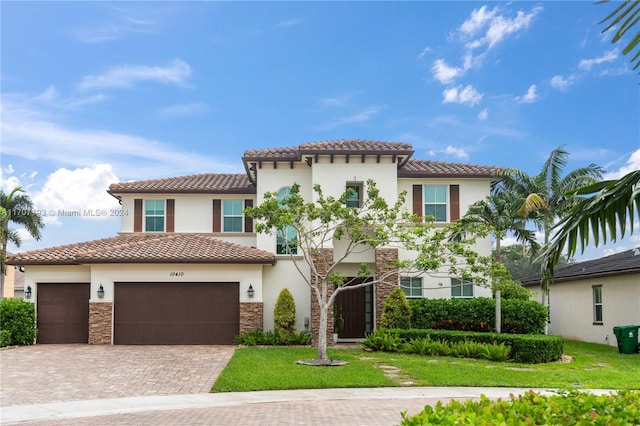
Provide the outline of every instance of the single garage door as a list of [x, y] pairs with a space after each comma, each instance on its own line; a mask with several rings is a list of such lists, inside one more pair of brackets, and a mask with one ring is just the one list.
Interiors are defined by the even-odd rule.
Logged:
[[90, 287], [89, 283], [38, 283], [37, 288], [37, 324], [38, 330], [37, 343], [88, 343], [88, 330]]
[[114, 308], [114, 344], [165, 344], [169, 345], [206, 344], [231, 344], [239, 331], [239, 283], [115, 283]]

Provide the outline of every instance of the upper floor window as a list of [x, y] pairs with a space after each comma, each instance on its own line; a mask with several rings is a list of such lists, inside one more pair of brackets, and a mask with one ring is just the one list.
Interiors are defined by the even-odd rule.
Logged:
[[424, 185], [424, 216], [432, 216], [436, 222], [447, 222], [447, 186], [443, 185]]
[[400, 286], [404, 292], [407, 298], [422, 298], [422, 289], [423, 287], [422, 278], [418, 277], [401, 277], [400, 282]]
[[223, 200], [223, 232], [243, 232], [243, 200]]
[[602, 285], [597, 285], [592, 287], [593, 295], [593, 320], [594, 324], [603, 324], [603, 314], [602, 291]]
[[[276, 254], [297, 254], [297, 231], [291, 226], [287, 226], [283, 229], [279, 230], [276, 234]], [[283, 201], [290, 195], [291, 187], [284, 187], [278, 192], [277, 197], [278, 201], [283, 205]]]
[[456, 298], [473, 298], [473, 282], [470, 280], [463, 280], [455, 278], [451, 278], [451, 297]]
[[165, 200], [145, 200], [144, 220], [146, 232], [165, 232]]
[[355, 183], [349, 183], [346, 185], [346, 189], [349, 193], [346, 200], [346, 207], [357, 208], [361, 207], [362, 201], [362, 185]]

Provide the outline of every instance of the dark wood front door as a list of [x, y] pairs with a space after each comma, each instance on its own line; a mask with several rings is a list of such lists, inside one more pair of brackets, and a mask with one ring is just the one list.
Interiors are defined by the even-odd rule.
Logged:
[[78, 343], [88, 343], [88, 331], [90, 288], [89, 283], [38, 283], [37, 288], [37, 324], [38, 330], [37, 343], [49, 344]]
[[[344, 326], [337, 330], [339, 338], [364, 338], [366, 332], [371, 331], [372, 318], [371, 303], [372, 286], [368, 286], [340, 292], [335, 299], [336, 313], [341, 320], [337, 322]], [[356, 282], [362, 282], [361, 280]]]
[[239, 331], [239, 283], [115, 283], [114, 312], [114, 344], [153, 344], [176, 345], [201, 344], [232, 344]]

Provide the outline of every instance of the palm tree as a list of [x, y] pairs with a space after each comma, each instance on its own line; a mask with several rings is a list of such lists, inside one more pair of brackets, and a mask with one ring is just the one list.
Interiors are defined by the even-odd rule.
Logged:
[[[459, 232], [470, 232], [477, 226], [487, 229], [494, 235], [496, 241], [495, 258], [496, 263], [501, 263], [501, 243], [509, 231], [513, 232], [517, 240], [529, 245], [536, 251], [538, 246], [534, 233], [526, 228], [526, 220], [517, 213], [517, 199], [512, 193], [504, 192], [496, 192], [485, 199], [476, 202], [470, 206], [468, 211], [459, 221]], [[501, 333], [501, 291], [497, 288], [495, 293], [496, 307], [496, 332]], [[454, 233], [454, 239], [459, 236]]]
[[[549, 243], [553, 226], [558, 219], [562, 220], [579, 200], [571, 193], [585, 186], [595, 184], [602, 177], [603, 169], [595, 164], [573, 170], [562, 177], [569, 153], [560, 146], [552, 151], [549, 157], [544, 164], [540, 173], [534, 176], [529, 176], [526, 172], [513, 168], [503, 169], [498, 175], [502, 180], [502, 190], [513, 193], [520, 201], [519, 213], [526, 219], [532, 220], [543, 233], [545, 248]], [[544, 305], [549, 283], [544, 278], [541, 282], [542, 292], [542, 301]]]
[[[612, 44], [617, 42], [636, 24], [640, 21], [640, 1], [636, 0], [625, 0], [618, 5], [611, 13], [600, 22], [600, 24], [610, 21], [602, 32], [603, 33], [611, 29], [616, 28], [616, 32], [611, 40]], [[640, 31], [631, 37], [631, 39], [623, 49], [623, 54], [629, 54], [635, 49], [636, 51], [630, 60], [636, 64], [633, 67], [634, 70], [640, 67], [640, 49], [637, 48], [640, 46]], [[597, 4], [608, 3], [610, 0], [601, 0]]]
[[31, 236], [37, 240], [41, 238], [41, 230], [44, 226], [41, 216], [37, 214], [29, 197], [22, 188], [16, 187], [7, 195], [4, 191], [0, 191], [0, 244], [1, 248], [0, 257], [0, 298], [3, 298], [4, 286], [4, 279], [6, 272], [6, 251], [8, 242], [13, 242], [18, 248], [21, 244], [22, 240], [17, 230], [8, 228], [10, 223], [18, 224], [23, 226]]
[[501, 242], [506, 236], [508, 232], [513, 232], [517, 240], [525, 244], [530, 244], [532, 248], [537, 249], [537, 244], [534, 233], [530, 230], [526, 229], [526, 220], [519, 215], [517, 211], [517, 199], [513, 193], [503, 192], [496, 192], [485, 199], [476, 202], [470, 206], [468, 211], [460, 220], [463, 229], [479, 224], [487, 227], [494, 236], [496, 241], [495, 258], [496, 262], [501, 262]]
[[552, 281], [554, 270], [566, 245], [568, 257], [574, 256], [579, 241], [583, 253], [586, 246], [593, 240], [597, 248], [601, 239], [603, 244], [609, 239], [614, 241], [619, 237], [624, 237], [629, 223], [629, 232], [633, 234], [635, 215], [640, 216], [640, 169], [629, 173], [620, 179], [601, 182], [572, 191], [569, 195], [578, 195], [577, 201], [572, 208], [554, 228], [556, 232], [552, 242], [543, 253], [543, 280]]

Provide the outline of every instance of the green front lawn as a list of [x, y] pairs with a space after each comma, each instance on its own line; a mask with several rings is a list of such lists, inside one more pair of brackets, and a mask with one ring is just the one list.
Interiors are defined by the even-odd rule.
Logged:
[[[399, 386], [409, 381], [416, 386], [492, 386], [545, 388], [570, 387], [616, 389], [640, 389], [640, 355], [624, 355], [618, 353], [617, 348], [601, 345], [566, 341], [564, 353], [576, 359], [568, 363], [528, 364], [498, 363], [486, 361], [444, 357], [427, 357], [394, 353], [368, 352], [358, 348], [340, 349], [329, 349], [329, 356], [350, 363], [340, 367], [316, 367], [296, 364], [297, 360], [314, 359], [317, 351], [313, 348], [299, 347], [243, 347], [238, 349], [214, 385], [213, 392], [318, 388]], [[401, 371], [397, 378], [387, 377], [380, 366], [397, 368]]]

